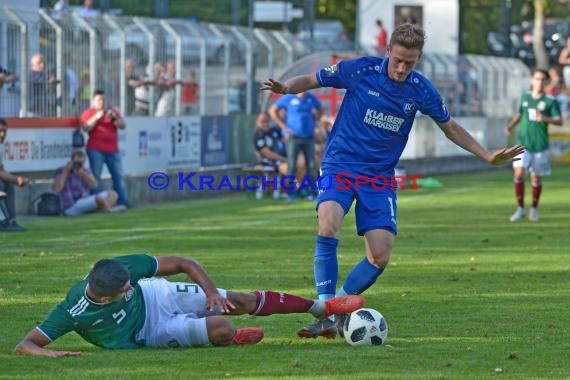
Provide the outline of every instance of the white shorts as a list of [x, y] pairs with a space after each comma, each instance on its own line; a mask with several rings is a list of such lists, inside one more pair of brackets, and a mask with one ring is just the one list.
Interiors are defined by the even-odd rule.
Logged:
[[526, 151], [516, 157], [521, 159], [517, 161], [513, 161], [513, 168], [523, 168], [528, 171], [533, 175], [542, 176], [546, 176], [551, 174], [551, 170], [550, 155], [549, 150], [541, 152], [530, 152]]
[[[138, 282], [142, 290], [145, 304], [145, 323], [136, 336], [137, 341], [148, 347], [164, 348], [169, 347], [191, 347], [209, 344], [205, 315], [214, 315], [205, 308], [207, 296], [198, 284], [178, 282], [170, 282], [161, 278], [143, 279]], [[227, 292], [223, 289], [218, 289], [219, 295], [226, 297]], [[219, 311], [215, 314], [220, 315]]]
[[87, 213], [95, 211], [97, 208], [95, 197], [98, 196], [105, 198], [109, 197], [107, 191], [103, 191], [95, 195], [91, 195], [83, 198], [78, 199], [70, 208], [64, 210], [63, 214], [66, 216], [76, 216]]

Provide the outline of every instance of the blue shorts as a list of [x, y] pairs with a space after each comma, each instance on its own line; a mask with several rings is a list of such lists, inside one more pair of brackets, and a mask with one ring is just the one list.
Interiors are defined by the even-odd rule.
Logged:
[[353, 202], [356, 198], [355, 210], [357, 234], [362, 236], [368, 231], [376, 229], [382, 229], [390, 231], [395, 235], [397, 234], [397, 196], [388, 180], [382, 178], [370, 179], [370, 183], [362, 183], [368, 178], [347, 172], [339, 173], [322, 173], [317, 182], [319, 193], [317, 200], [317, 209], [322, 202], [329, 201], [335, 201], [343, 208], [345, 215], [349, 212]]

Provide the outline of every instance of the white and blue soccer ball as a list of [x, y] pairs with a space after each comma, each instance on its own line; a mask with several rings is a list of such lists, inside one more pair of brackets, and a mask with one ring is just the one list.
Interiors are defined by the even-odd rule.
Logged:
[[345, 340], [352, 346], [359, 346], [382, 345], [386, 342], [388, 334], [388, 326], [386, 320], [380, 312], [374, 309], [368, 308], [361, 308], [351, 313], [345, 320], [342, 327]]

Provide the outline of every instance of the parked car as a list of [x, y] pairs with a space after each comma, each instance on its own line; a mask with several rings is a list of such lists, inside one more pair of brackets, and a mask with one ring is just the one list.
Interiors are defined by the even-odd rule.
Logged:
[[[197, 62], [200, 58], [201, 46], [201, 36], [205, 39], [206, 47], [206, 58], [208, 62], [223, 63], [225, 56], [225, 38], [215, 34], [209, 29], [196, 23], [191, 24], [200, 35], [199, 37], [192, 33], [188, 28], [190, 21], [180, 20], [169, 20], [168, 24], [181, 36], [182, 48], [182, 61], [187, 62]], [[135, 59], [140, 64], [148, 63], [149, 45], [149, 38], [137, 24], [130, 24], [124, 28], [126, 43], [126, 57]], [[167, 33], [159, 23], [149, 23], [148, 28], [155, 37], [157, 56], [164, 60], [174, 59], [176, 54], [176, 40], [171, 34]], [[103, 47], [106, 54], [117, 54], [121, 46], [121, 35], [117, 32], [111, 32], [107, 37]], [[233, 64], [245, 61], [240, 49], [230, 37], [230, 58]]]
[[514, 57], [520, 59], [528, 65], [532, 65], [534, 62], [534, 56], [532, 42], [528, 43], [528, 36], [525, 36], [523, 28], [519, 26], [513, 25], [510, 30], [510, 32], [508, 37], [501, 33], [495, 32], [488, 32], [487, 39], [489, 53], [496, 56], [507, 57]]
[[[544, 45], [549, 58], [549, 63], [557, 63], [560, 52], [564, 47], [566, 43], [566, 39], [570, 34], [570, 19], [548, 19], [544, 21]], [[522, 24], [529, 43], [532, 45], [534, 28], [534, 23], [533, 21]]]
[[[345, 28], [340, 20], [322, 20], [316, 20], [311, 24], [311, 22], [307, 20], [303, 20], [298, 26], [296, 35], [297, 39], [304, 42], [313, 52], [318, 51], [349, 51], [354, 49], [354, 44], [349, 38]], [[313, 36], [311, 37], [311, 25], [313, 30]]]
[[[515, 57], [521, 59], [528, 65], [534, 65], [535, 61], [533, 45], [534, 22], [526, 22], [511, 26], [508, 39], [504, 34], [493, 32], [488, 33], [487, 38], [488, 47], [490, 54], [507, 57]], [[544, 21], [544, 38], [543, 40], [550, 64], [557, 63], [560, 52], [564, 47], [566, 39], [570, 34], [570, 19], [549, 19]]]

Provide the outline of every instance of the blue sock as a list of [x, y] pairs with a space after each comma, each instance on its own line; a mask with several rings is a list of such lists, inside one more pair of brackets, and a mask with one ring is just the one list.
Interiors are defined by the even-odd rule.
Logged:
[[338, 239], [334, 238], [317, 235], [316, 242], [316, 247], [314, 257], [314, 274], [317, 294], [320, 300], [325, 300], [334, 297], [338, 278], [338, 266], [337, 255]]
[[346, 294], [360, 294], [373, 285], [378, 277], [383, 273], [384, 269], [378, 268], [370, 263], [366, 257], [354, 267], [348, 275], [339, 293], [343, 292]]
[[349, 294], [345, 291], [344, 287], [340, 286], [342, 287], [336, 292], [335, 297], [338, 297], [347, 295]]

